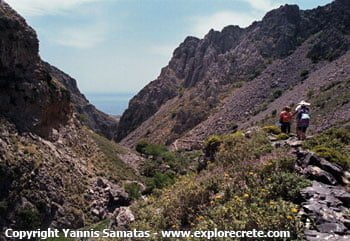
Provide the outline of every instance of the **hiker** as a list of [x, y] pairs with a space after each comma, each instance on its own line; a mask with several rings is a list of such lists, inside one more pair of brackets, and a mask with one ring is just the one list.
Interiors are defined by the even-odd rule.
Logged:
[[295, 115], [296, 115], [297, 124], [296, 129], [297, 127], [297, 136], [299, 140], [305, 140], [306, 138], [306, 132], [309, 126], [310, 120], [310, 111], [308, 106], [312, 105], [311, 104], [307, 102], [303, 101], [301, 101], [298, 105], [294, 114]]
[[287, 107], [284, 107], [282, 112], [280, 113], [279, 118], [280, 116], [280, 121], [281, 129], [282, 133], [288, 134], [289, 136], [291, 129], [291, 124], [292, 118], [293, 116], [291, 112], [291, 108], [289, 106], [285, 106]]

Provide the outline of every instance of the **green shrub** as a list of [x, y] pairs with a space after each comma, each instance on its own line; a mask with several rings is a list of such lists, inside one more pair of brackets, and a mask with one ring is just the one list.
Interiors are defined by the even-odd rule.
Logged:
[[267, 185], [267, 190], [269, 191], [269, 195], [271, 199], [275, 199], [282, 198], [287, 201], [290, 201], [294, 202], [299, 201], [301, 197], [300, 195], [300, 191], [308, 186], [312, 185], [311, 184], [308, 180], [294, 173], [281, 172], [277, 172], [277, 173], [272, 174], [269, 179], [269, 181]]
[[167, 186], [175, 183], [175, 176], [167, 173], [164, 173], [166, 174], [158, 172], [152, 177], [147, 179], [146, 183], [147, 187], [147, 192], [149, 193], [153, 191], [155, 189], [161, 189]]
[[132, 208], [138, 218], [131, 228], [155, 231], [165, 229], [210, 230], [217, 228], [221, 230], [249, 230], [253, 228], [263, 230], [289, 230], [295, 239], [301, 240], [303, 228], [300, 219], [297, 214], [299, 210], [297, 205], [291, 202], [298, 199], [298, 191], [309, 184], [302, 178], [294, 174], [294, 155], [289, 156], [283, 148], [273, 150], [266, 133], [262, 131], [255, 131], [248, 137], [239, 132], [212, 138], [213, 143], [220, 143], [217, 153], [217, 161], [209, 164], [208, 168], [197, 174], [193, 173], [185, 176], [179, 177], [173, 185], [169, 185], [151, 195], [149, 199], [135, 202]]
[[193, 166], [193, 163], [196, 162], [198, 155], [202, 155], [202, 153], [192, 152], [174, 152], [168, 151], [165, 147], [158, 145], [148, 144], [143, 148], [143, 152], [148, 157], [143, 163], [141, 168], [141, 172], [143, 176], [147, 177], [147, 185], [148, 187], [147, 192], [150, 193], [155, 189], [161, 189], [175, 182], [175, 178], [181, 175], [184, 175], [190, 171], [189, 167]]
[[78, 120], [83, 123], [85, 123], [88, 119], [88, 118], [85, 114], [79, 113], [77, 116]]
[[177, 158], [176, 154], [174, 152], [166, 151], [168, 150], [161, 152], [160, 155], [161, 158], [169, 162], [170, 166], [172, 164], [175, 164], [171, 162], [175, 162]]
[[276, 99], [280, 97], [281, 95], [282, 97], [283, 91], [279, 89], [274, 91], [272, 96], [274, 100], [275, 99]]
[[295, 159], [294, 157], [285, 157], [280, 159], [275, 160], [271, 160], [265, 165], [264, 166], [261, 172], [262, 176], [265, 178], [270, 178], [270, 176], [277, 172], [285, 172], [294, 173]]
[[228, 130], [235, 131], [239, 128], [237, 127], [239, 127], [237, 123], [236, 122], [232, 122], [230, 123], [229, 123], [227, 127], [230, 129]]
[[124, 186], [125, 191], [127, 192], [129, 196], [132, 200], [136, 200], [140, 198], [141, 196], [141, 189], [139, 184], [135, 183], [129, 183]]
[[331, 136], [329, 137], [337, 139], [341, 142], [346, 145], [350, 145], [350, 126], [345, 126], [347, 127], [339, 128], [334, 128], [327, 131], [326, 130], [326, 135]]
[[281, 134], [276, 135], [277, 140], [285, 140], [289, 138], [289, 135], [284, 133], [279, 133]]
[[350, 168], [350, 126], [339, 128], [333, 128], [326, 131], [304, 142], [303, 147], [306, 149], [312, 150], [322, 157], [332, 162], [337, 163], [341, 165], [346, 168]]
[[277, 110], [275, 109], [271, 112], [271, 116], [274, 117], [277, 115]]
[[307, 70], [303, 70], [300, 75], [300, 77], [302, 77], [304, 79], [308, 77], [309, 73], [309, 71]]
[[350, 162], [349, 158], [338, 151], [332, 148], [330, 148], [323, 146], [317, 146], [311, 150], [315, 152], [315, 153], [321, 157], [322, 157], [329, 161], [340, 165], [344, 167], [345, 168], [349, 168], [350, 166]]
[[39, 228], [41, 224], [41, 220], [40, 215], [37, 209], [35, 208], [31, 208], [33, 209], [26, 209], [18, 210], [16, 213], [16, 218], [18, 221], [17, 226], [16, 228], [24, 230], [33, 230]]
[[263, 132], [257, 132], [253, 133], [251, 137], [246, 137], [240, 132], [228, 135], [224, 135], [223, 138], [222, 145], [220, 146], [220, 150], [218, 154], [218, 158], [223, 162], [229, 162], [233, 163], [237, 162], [241, 162], [245, 160], [252, 160], [257, 159], [261, 156], [272, 151], [272, 147], [270, 142], [267, 137], [267, 135]]
[[204, 145], [204, 152], [206, 156], [212, 159], [214, 159], [214, 156], [217, 151], [218, 151], [220, 146], [222, 142], [222, 137], [217, 135], [211, 135], [206, 141]]
[[137, 144], [136, 149], [138, 152], [143, 154], [147, 156], [162, 157], [163, 155], [167, 155], [168, 150], [167, 149], [165, 146], [156, 144], [147, 143], [146, 141], [142, 141]]
[[144, 149], [150, 144], [146, 141], [144, 140], [142, 140], [137, 143], [135, 148], [137, 152], [142, 153], [144, 153]]
[[218, 183], [212, 179], [212, 176], [208, 177], [204, 180], [200, 178], [195, 178], [195, 175], [188, 175], [179, 178], [175, 184], [169, 187], [163, 189], [160, 195], [152, 195], [148, 200], [136, 202], [133, 209], [138, 218], [131, 228], [134, 228], [142, 230], [156, 230], [173, 229], [183, 227], [189, 227], [199, 213], [207, 209], [210, 201], [211, 190], [213, 183]]
[[[209, 210], [208, 213], [198, 218], [198, 222], [192, 227], [192, 230], [213, 230], [216, 228], [219, 230], [251, 230], [255, 229], [262, 230], [286, 230], [290, 231], [292, 240], [303, 240], [303, 228], [299, 218], [294, 211], [298, 211], [298, 206], [280, 199], [272, 202], [263, 198], [255, 197], [250, 197], [248, 198], [236, 196], [230, 201], [223, 205], [216, 206], [215, 208]], [[282, 240], [280, 239], [268, 239], [271, 240]]]
[[271, 125], [263, 127], [263, 129], [266, 133], [270, 134], [274, 134], [276, 135], [281, 134], [281, 131], [279, 127], [275, 125]]

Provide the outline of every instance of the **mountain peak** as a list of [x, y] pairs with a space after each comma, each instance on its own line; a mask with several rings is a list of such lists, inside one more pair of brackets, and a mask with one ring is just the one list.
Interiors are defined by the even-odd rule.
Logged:
[[300, 10], [298, 6], [299, 5], [291, 5], [287, 4], [281, 6], [277, 9], [272, 10], [265, 15], [262, 21], [262, 22], [270, 24], [278, 25], [290, 23], [296, 23], [300, 18]]

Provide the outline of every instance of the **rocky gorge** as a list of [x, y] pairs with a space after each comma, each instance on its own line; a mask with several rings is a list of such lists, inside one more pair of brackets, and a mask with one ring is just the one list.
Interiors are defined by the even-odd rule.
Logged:
[[[118, 124], [115, 119], [99, 111], [80, 93], [75, 80], [56, 68], [41, 60], [39, 53], [39, 41], [35, 32], [18, 13], [13, 10], [7, 3], [1, 0], [0, 5], [0, 174], [0, 240], [7, 240], [3, 235], [3, 231], [8, 228], [28, 230], [38, 228], [72, 228], [77, 229], [98, 222], [107, 215], [114, 215], [120, 219], [119, 213], [124, 212], [122, 208], [129, 205], [130, 201], [123, 185], [124, 181], [140, 181], [140, 177], [135, 167], [138, 163], [142, 162], [142, 158], [134, 152], [111, 141]], [[105, 186], [95, 185], [96, 180], [103, 180]], [[100, 194], [92, 195], [89, 190]]]
[[[324, 240], [343, 241], [350, 239], [350, 129], [348, 123], [350, 119], [350, 5], [348, 0], [336, 0], [327, 5], [310, 10], [301, 10], [295, 5], [285, 5], [266, 14], [264, 18], [246, 28], [230, 25], [219, 31], [210, 30], [204, 38], [187, 37], [173, 53], [173, 57], [157, 79], [151, 82], [134, 97], [119, 121], [95, 108], [79, 90], [77, 81], [57, 68], [42, 60], [39, 54], [39, 41], [35, 31], [5, 1], [0, 1], [0, 241], [8, 241], [2, 234], [7, 228], [28, 230], [53, 228], [82, 230], [86, 229], [145, 230], [224, 230], [289, 230], [292, 235], [291, 240], [320, 241]], [[295, 136], [283, 134], [275, 124], [278, 112], [285, 104], [294, 107], [301, 98], [312, 102], [313, 120], [310, 135], [305, 141], [298, 141]], [[149, 240], [164, 240], [152, 236]]]

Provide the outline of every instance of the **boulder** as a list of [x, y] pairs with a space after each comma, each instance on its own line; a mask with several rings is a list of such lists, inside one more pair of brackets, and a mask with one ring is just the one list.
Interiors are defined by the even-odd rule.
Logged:
[[316, 226], [318, 231], [322, 233], [329, 233], [344, 234], [347, 230], [347, 228], [341, 223], [324, 223]]
[[115, 211], [117, 209], [122, 206], [126, 206], [130, 205], [130, 199], [128, 193], [122, 188], [118, 185], [111, 182], [105, 179], [98, 177], [92, 185], [92, 188], [88, 189], [84, 196], [85, 200], [89, 201], [90, 205], [90, 210], [93, 215], [101, 220], [107, 217], [112, 215]]
[[333, 176], [341, 178], [339, 177], [343, 176], [344, 169], [339, 165], [338, 164], [332, 163], [324, 159], [320, 159], [319, 163], [319, 167], [324, 170], [332, 174]]
[[98, 178], [96, 182], [96, 185], [99, 187], [105, 188], [106, 186], [106, 180], [102, 179], [103, 178]]
[[288, 145], [291, 147], [295, 148], [300, 147], [302, 146], [303, 142], [303, 141], [296, 140], [290, 139], [291, 140], [287, 140], [286, 143]]
[[117, 226], [120, 227], [122, 226], [123, 227], [127, 226], [134, 221], [135, 221], [135, 218], [132, 212], [129, 208], [130, 207], [122, 207], [115, 211], [118, 211], [115, 220]]
[[305, 232], [305, 236], [306, 240], [311, 241], [326, 241], [324, 240], [331, 241], [347, 241], [350, 239], [350, 235], [341, 236], [336, 234], [322, 233], [319, 232], [314, 230], [306, 230]]
[[333, 192], [334, 196], [340, 200], [346, 207], [350, 207], [350, 193], [349, 193], [344, 190], [340, 190], [342, 189], [338, 190], [333, 190]]
[[350, 225], [350, 220], [348, 220], [348, 213], [349, 211], [345, 206], [348, 202], [349, 193], [341, 186], [328, 185], [317, 181], [313, 181], [312, 186], [302, 190], [301, 194], [305, 201], [301, 205], [301, 211], [299, 213], [304, 220], [311, 220], [311, 223], [316, 224], [316, 230], [310, 230], [311, 226], [307, 226], [305, 234], [307, 240], [315, 241], [328, 240], [348, 240], [343, 238], [344, 234], [348, 234]]
[[126, 193], [123, 189], [118, 186], [114, 185], [114, 187], [110, 189], [109, 190], [108, 192], [110, 197], [110, 201], [116, 202], [120, 202], [122, 204], [128, 204], [130, 201], [128, 193]]
[[304, 174], [311, 179], [319, 181], [326, 184], [335, 185], [338, 183], [337, 181], [332, 174], [329, 173], [316, 166], [309, 166], [304, 169]]

